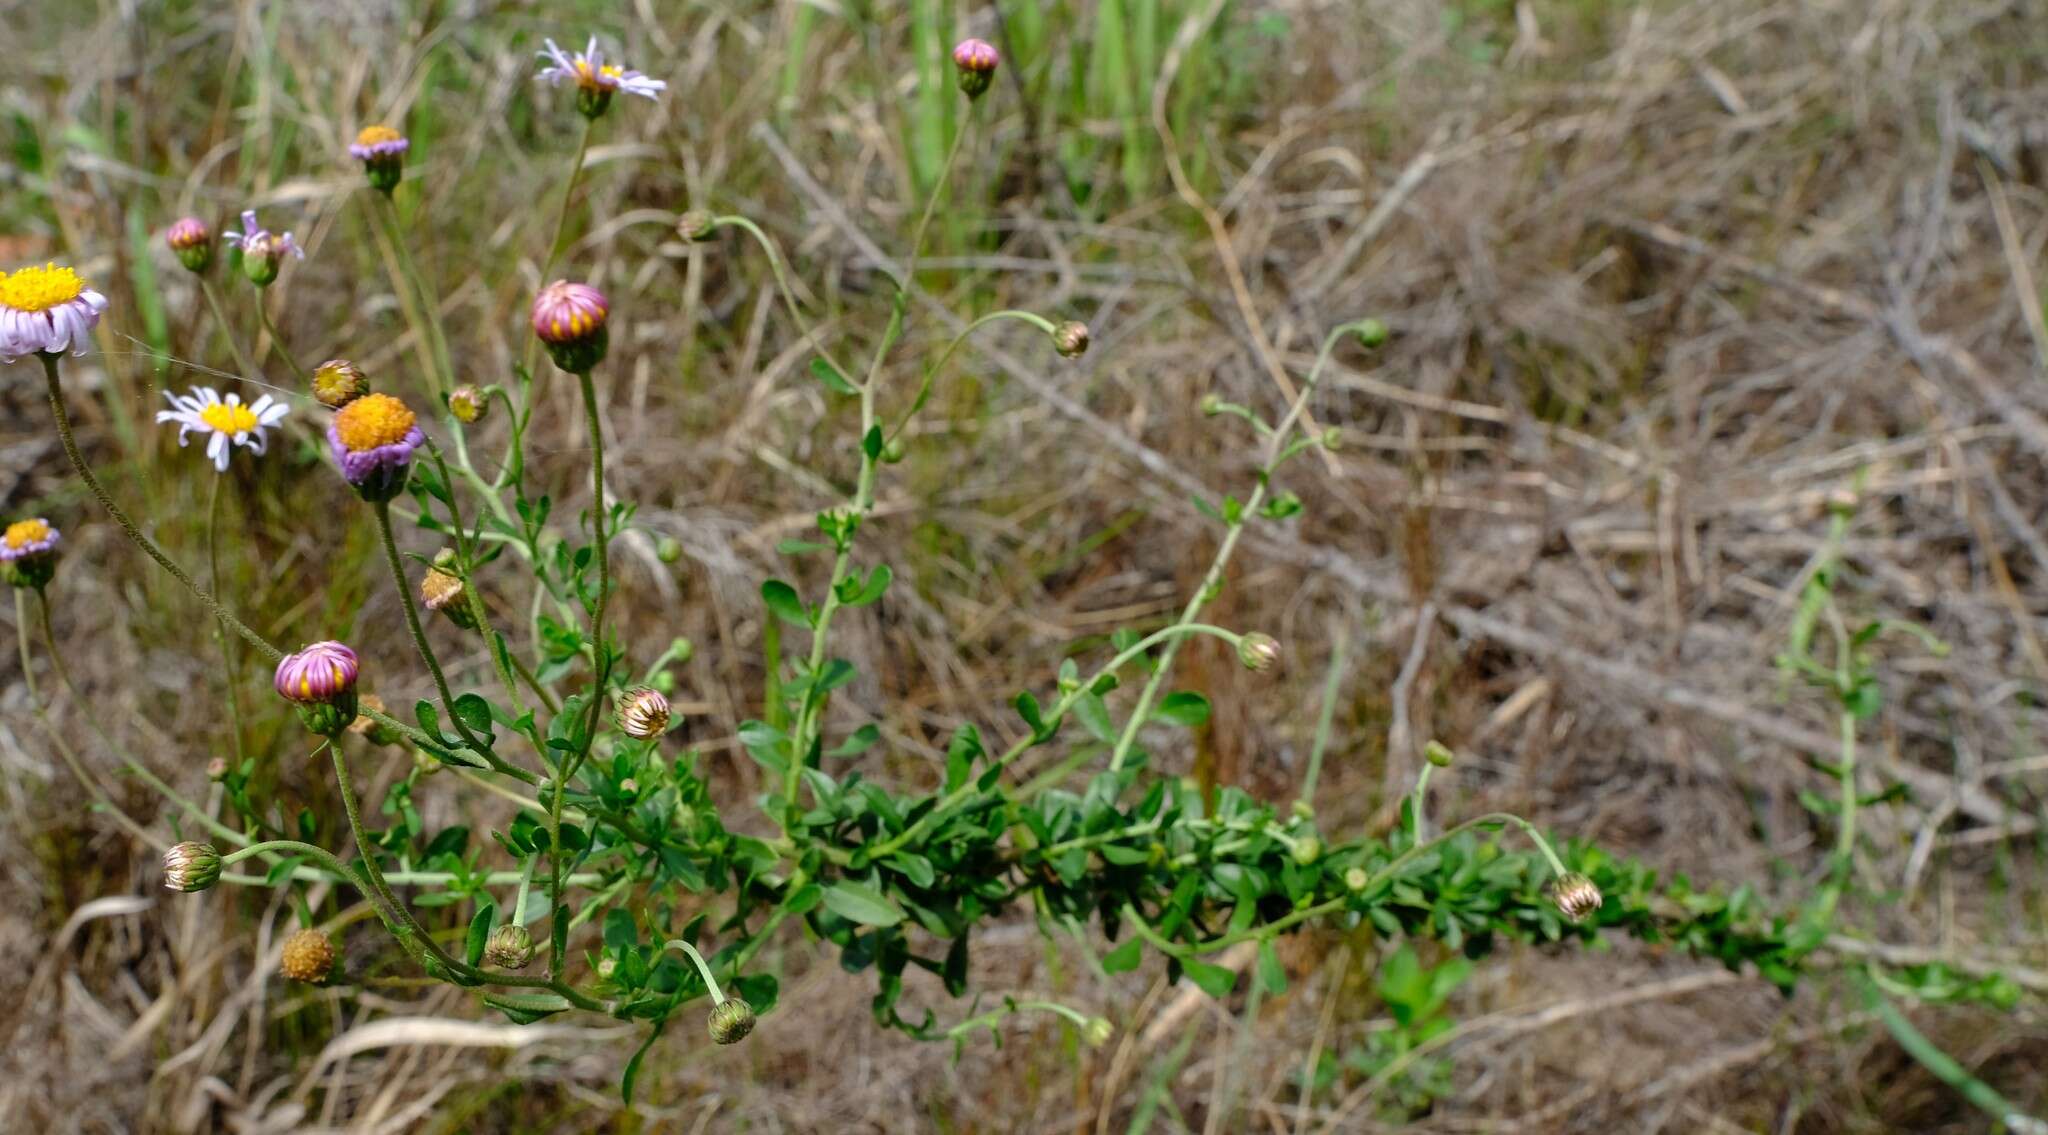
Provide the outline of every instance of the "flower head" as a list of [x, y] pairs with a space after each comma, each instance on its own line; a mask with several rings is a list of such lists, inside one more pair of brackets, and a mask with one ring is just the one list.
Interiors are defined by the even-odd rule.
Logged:
[[584, 373], [603, 360], [608, 344], [608, 301], [602, 293], [587, 284], [558, 280], [544, 288], [535, 298], [531, 313], [531, 325], [559, 368], [573, 373]]
[[222, 239], [241, 250], [244, 274], [260, 287], [266, 286], [276, 279], [282, 258], [287, 254], [303, 260], [305, 253], [288, 230], [281, 234], [273, 234], [259, 226], [254, 209], [242, 212], [242, 230], [225, 232]]
[[1578, 873], [1568, 873], [1555, 879], [1549, 889], [1549, 897], [1563, 915], [1573, 922], [1580, 922], [1599, 910], [1603, 903], [1603, 896], [1597, 885], [1585, 875]]
[[157, 412], [157, 423], [177, 423], [179, 445], [185, 446], [191, 433], [197, 432], [208, 437], [206, 453], [219, 472], [227, 471], [234, 447], [242, 446], [259, 455], [266, 451], [267, 430], [287, 415], [288, 406], [266, 393], [245, 406], [235, 392], [223, 396], [212, 387], [197, 387], [182, 396], [164, 392], [173, 409]]
[[1086, 325], [1076, 321], [1069, 321], [1059, 325], [1054, 332], [1053, 338], [1057, 353], [1063, 357], [1071, 359], [1079, 357], [1087, 351], [1091, 341], [1090, 332]]
[[671, 708], [668, 701], [659, 691], [647, 686], [640, 686], [627, 691], [619, 699], [615, 708], [614, 720], [621, 732], [640, 740], [646, 740], [658, 737], [666, 731], [671, 719]]
[[448, 411], [459, 422], [465, 425], [474, 424], [483, 419], [489, 408], [488, 392], [472, 384], [465, 384], [450, 391], [446, 397]]
[[278, 664], [274, 674], [274, 687], [277, 693], [300, 708], [301, 718], [311, 731], [331, 737], [345, 730], [356, 719], [358, 704], [355, 689], [360, 666], [356, 653], [343, 643], [329, 640], [314, 643], [284, 657]]
[[970, 38], [962, 41], [953, 48], [952, 57], [957, 69], [959, 86], [970, 98], [977, 98], [988, 89], [1000, 61], [1000, 55], [994, 46], [980, 39]]
[[62, 534], [44, 518], [29, 518], [9, 524], [0, 534], [0, 579], [13, 586], [40, 589], [48, 584], [54, 573]]
[[213, 846], [206, 843], [188, 841], [176, 844], [166, 852], [163, 858], [164, 887], [175, 891], [189, 893], [207, 890], [218, 880], [222, 867], [220, 856]]
[[708, 1032], [716, 1044], [725, 1045], [737, 1043], [751, 1033], [756, 1023], [756, 1014], [749, 1003], [737, 997], [730, 997], [716, 1005], [709, 1015], [707, 1023]]
[[490, 963], [509, 970], [519, 970], [531, 961], [535, 951], [532, 935], [524, 926], [508, 923], [495, 928], [488, 937], [484, 956]]
[[363, 163], [368, 181], [374, 189], [389, 194], [401, 180], [404, 157], [409, 149], [409, 140], [392, 127], [379, 124], [364, 127], [349, 148], [351, 156]]
[[407, 481], [414, 451], [426, 440], [411, 410], [393, 396], [371, 393], [349, 402], [334, 413], [326, 432], [333, 455], [344, 476], [364, 500], [374, 502], [388, 501], [402, 492]]
[[536, 74], [537, 79], [558, 87], [564, 80], [576, 83], [578, 111], [594, 120], [605, 112], [614, 93], [621, 90], [653, 100], [666, 88], [666, 82], [649, 78], [639, 71], [628, 69], [621, 64], [605, 64], [594, 35], [583, 53], [566, 53], [551, 39], [545, 40], [546, 48], [537, 55], [549, 63]]
[[279, 971], [285, 977], [292, 980], [316, 984], [325, 980], [330, 973], [335, 955], [331, 941], [319, 931], [310, 928], [299, 930], [286, 940], [281, 953]]
[[1262, 672], [1271, 668], [1280, 658], [1280, 647], [1278, 642], [1270, 636], [1259, 632], [1255, 632], [1238, 639], [1237, 650], [1239, 660], [1246, 669], [1255, 672]]
[[210, 265], [213, 253], [212, 233], [208, 225], [200, 218], [188, 216], [173, 223], [165, 234], [166, 243], [186, 268], [195, 273], [204, 272]]
[[321, 364], [313, 371], [310, 382], [313, 395], [318, 401], [332, 409], [339, 409], [370, 391], [370, 384], [366, 375], [353, 363], [344, 359], [333, 359]]
[[703, 242], [711, 240], [716, 230], [716, 218], [708, 210], [694, 209], [684, 213], [678, 218], [677, 229], [678, 235], [688, 242]]
[[430, 610], [443, 613], [456, 625], [465, 629], [475, 629], [476, 623], [473, 612], [467, 602], [465, 581], [460, 575], [445, 569], [451, 565], [438, 557], [436, 563], [428, 568], [420, 583], [421, 603]]
[[83, 354], [91, 332], [108, 303], [104, 296], [88, 287], [75, 270], [49, 263], [41, 267], [25, 267], [10, 273], [0, 273], [0, 362], [11, 362], [20, 357], [34, 353], [63, 354], [66, 350]]

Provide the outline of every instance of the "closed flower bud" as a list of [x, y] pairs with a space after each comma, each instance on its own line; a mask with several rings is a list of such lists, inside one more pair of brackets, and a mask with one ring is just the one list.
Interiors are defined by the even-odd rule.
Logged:
[[1358, 342], [1367, 349], [1375, 349], [1383, 345], [1389, 337], [1389, 329], [1385, 323], [1375, 318], [1369, 318], [1358, 323], [1355, 331]]
[[1320, 438], [1320, 444], [1327, 451], [1335, 452], [1341, 448], [1342, 438], [1342, 432], [1338, 427], [1332, 426], [1325, 429]]
[[608, 981], [616, 975], [618, 964], [615, 958], [606, 956], [597, 963], [596, 973], [600, 980]]
[[1322, 845], [1318, 838], [1312, 835], [1296, 839], [1290, 849], [1291, 856], [1298, 865], [1307, 866], [1312, 865], [1320, 859], [1322, 852]]
[[681, 542], [672, 536], [663, 536], [656, 542], [656, 551], [657, 557], [663, 564], [673, 564], [679, 561], [684, 551]]
[[638, 795], [639, 787], [635, 779], [629, 777], [622, 780], [619, 785], [619, 791], [622, 796], [631, 797]]
[[374, 189], [389, 195], [401, 179], [405, 155], [409, 149], [409, 140], [393, 128], [383, 125], [372, 125], [363, 128], [349, 149], [352, 156], [363, 164], [367, 180]]
[[683, 240], [695, 243], [707, 242], [712, 239], [716, 228], [715, 217], [707, 210], [693, 209], [682, 214], [677, 221], [677, 233]]
[[205, 770], [206, 775], [209, 781], [219, 782], [225, 779], [229, 771], [229, 764], [225, 758], [217, 756], [209, 760]]
[[1599, 910], [1603, 903], [1603, 896], [1598, 887], [1585, 875], [1578, 873], [1569, 873], [1556, 879], [1549, 888], [1549, 897], [1563, 915], [1572, 922], [1581, 922]]
[[43, 518], [31, 518], [8, 524], [0, 533], [0, 580], [14, 587], [41, 590], [53, 579], [59, 556], [62, 533]]
[[1425, 756], [1430, 765], [1440, 768], [1448, 767], [1454, 762], [1455, 752], [1440, 742], [1433, 740], [1425, 745]]
[[206, 890], [216, 884], [221, 872], [221, 858], [211, 844], [187, 841], [176, 844], [166, 852], [163, 858], [164, 887], [176, 891], [188, 893]]
[[464, 629], [475, 629], [477, 624], [467, 596], [466, 584], [460, 576], [444, 570], [439, 565], [429, 568], [422, 578], [420, 590], [422, 604], [430, 610], [445, 614], [453, 624]]
[[741, 998], [731, 997], [715, 1006], [709, 1015], [707, 1023], [709, 1035], [717, 1044], [727, 1045], [736, 1043], [750, 1034], [756, 1022], [756, 1016], [751, 1006]]
[[207, 224], [199, 218], [188, 216], [173, 223], [166, 233], [165, 240], [183, 266], [192, 273], [204, 273], [210, 265], [214, 249], [211, 231]]
[[1199, 409], [1205, 416], [1212, 417], [1223, 412], [1225, 403], [1218, 395], [1211, 393], [1203, 396], [1199, 404]]
[[1350, 890], [1355, 892], [1364, 890], [1370, 881], [1369, 875], [1363, 868], [1354, 866], [1346, 870], [1343, 877], [1344, 885]]
[[315, 984], [325, 981], [331, 970], [335, 955], [332, 943], [325, 935], [315, 929], [301, 929], [287, 939], [282, 949], [279, 971], [286, 978], [311, 984]]
[[1095, 1017], [1090, 1019], [1082, 1031], [1083, 1039], [1092, 1047], [1100, 1047], [1108, 1042], [1114, 1035], [1114, 1025], [1107, 1018]]
[[356, 681], [359, 673], [359, 663], [354, 650], [339, 642], [325, 641], [312, 644], [280, 660], [274, 675], [274, 688], [281, 695], [298, 706], [301, 718], [310, 730], [324, 736], [334, 736], [345, 730], [357, 717]]
[[545, 287], [535, 299], [531, 309], [531, 326], [558, 367], [571, 373], [584, 374], [603, 360], [608, 346], [608, 301], [600, 291], [586, 284], [558, 280]]
[[615, 708], [615, 723], [621, 732], [636, 739], [647, 740], [658, 737], [666, 731], [671, 719], [671, 710], [667, 699], [659, 692], [650, 687], [640, 686], [627, 691], [620, 696]]
[[1078, 358], [1086, 352], [1090, 344], [1090, 333], [1085, 324], [1069, 321], [1059, 325], [1055, 330], [1053, 338], [1057, 353], [1066, 358]]
[[462, 385], [447, 394], [447, 406], [451, 415], [459, 422], [465, 425], [471, 425], [483, 420], [490, 406], [487, 393], [474, 385]]
[[370, 392], [370, 381], [356, 365], [346, 359], [333, 359], [321, 364], [313, 371], [310, 382], [312, 392], [317, 401], [332, 409], [338, 409]]
[[532, 935], [522, 925], [506, 924], [495, 928], [488, 938], [484, 958], [491, 964], [510, 970], [520, 970], [531, 961], [535, 951]]
[[1241, 637], [1237, 645], [1237, 651], [1240, 662], [1246, 669], [1256, 673], [1269, 670], [1280, 658], [1280, 645], [1271, 636], [1256, 632]]
[[962, 41], [953, 49], [952, 58], [957, 68], [959, 88], [971, 99], [977, 98], [989, 88], [1000, 60], [999, 54], [994, 46], [982, 40], [970, 38]]

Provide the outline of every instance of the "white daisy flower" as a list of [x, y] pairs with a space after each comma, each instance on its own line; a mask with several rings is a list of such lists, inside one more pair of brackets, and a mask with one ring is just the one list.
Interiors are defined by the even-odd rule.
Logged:
[[227, 471], [234, 446], [243, 446], [256, 455], [265, 452], [268, 430], [287, 414], [289, 407], [266, 393], [249, 405], [242, 404], [238, 394], [230, 393], [223, 397], [211, 387], [197, 387], [183, 397], [164, 392], [174, 409], [157, 413], [157, 422], [179, 424], [179, 445], [186, 446], [190, 432], [208, 434], [206, 453], [219, 472]]
[[83, 353], [89, 344], [91, 332], [108, 303], [106, 297], [88, 287], [74, 269], [49, 264], [42, 267], [25, 267], [11, 273], [0, 272], [0, 362], [11, 362], [20, 357], [32, 354]]
[[608, 97], [612, 92], [620, 90], [654, 100], [667, 84], [619, 64], [605, 64], [594, 35], [589, 41], [585, 52], [572, 54], [565, 52], [551, 39], [546, 40], [546, 50], [537, 54], [550, 62], [535, 77], [557, 86], [565, 80], [574, 82], [584, 91]]

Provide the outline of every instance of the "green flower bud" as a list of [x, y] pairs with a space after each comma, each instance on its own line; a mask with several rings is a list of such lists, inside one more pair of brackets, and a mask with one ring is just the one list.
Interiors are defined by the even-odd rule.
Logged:
[[663, 536], [657, 541], [656, 548], [657, 557], [663, 564], [673, 564], [679, 561], [683, 553], [683, 547], [678, 539], [672, 536]]
[[1355, 333], [1358, 341], [1366, 349], [1376, 349], [1385, 344], [1389, 337], [1389, 330], [1386, 324], [1377, 318], [1368, 318], [1357, 325]]
[[1246, 669], [1256, 673], [1268, 670], [1280, 659], [1280, 644], [1269, 635], [1255, 632], [1241, 637], [1237, 645], [1237, 651], [1240, 662]]
[[1083, 323], [1069, 321], [1058, 325], [1053, 336], [1057, 353], [1066, 358], [1078, 358], [1086, 352], [1090, 344], [1091, 338], [1089, 330]]
[[164, 887], [176, 891], [190, 893], [207, 890], [217, 882], [222, 868], [220, 856], [213, 846], [206, 843], [187, 841], [174, 845], [163, 856]]
[[525, 927], [515, 924], [505, 924], [494, 929], [488, 938], [485, 951], [485, 959], [490, 963], [508, 970], [520, 970], [531, 961], [535, 951], [534, 943], [530, 933]]
[[1322, 846], [1320, 840], [1312, 835], [1296, 839], [1290, 849], [1291, 856], [1296, 863], [1303, 866], [1313, 865], [1322, 855]]
[[1447, 768], [1453, 763], [1455, 756], [1454, 751], [1437, 740], [1432, 740], [1425, 745], [1425, 756], [1430, 765], [1440, 768]]
[[677, 221], [677, 233], [683, 240], [694, 243], [706, 242], [712, 239], [716, 228], [715, 218], [707, 210], [693, 209], [682, 214]]
[[751, 1033], [756, 1023], [756, 1016], [751, 1006], [743, 1000], [734, 996], [715, 1006], [709, 1015], [707, 1025], [709, 1034], [716, 1044], [727, 1045], [737, 1043]]
[[464, 425], [476, 424], [486, 416], [489, 406], [488, 393], [474, 385], [466, 384], [453, 389], [447, 396], [447, 405], [451, 415]]
[[1370, 881], [1369, 875], [1363, 868], [1354, 866], [1346, 870], [1343, 877], [1344, 884], [1350, 890], [1355, 892], [1364, 890]]
[[1092, 1047], [1100, 1047], [1108, 1042], [1114, 1035], [1114, 1025], [1104, 1017], [1095, 1017], [1090, 1019], [1082, 1031], [1083, 1039]]

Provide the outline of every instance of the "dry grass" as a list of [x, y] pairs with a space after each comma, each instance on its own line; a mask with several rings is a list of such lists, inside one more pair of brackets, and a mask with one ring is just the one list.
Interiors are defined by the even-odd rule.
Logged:
[[[2037, 13], [2023, 3], [1475, 2], [1456, 21], [1426, 0], [1278, 0], [1230, 6], [1228, 28], [1285, 16], [1284, 50], [1245, 58], [1259, 82], [1177, 141], [1229, 243], [1169, 183], [1102, 216], [1076, 207], [1053, 165], [1059, 137], [1117, 128], [997, 92], [911, 339], [943, 342], [946, 309], [1023, 306], [1089, 321], [1098, 347], [1072, 368], [1020, 338], [991, 338], [947, 386], [864, 535], [911, 585], [849, 624], [842, 646], [868, 676], [849, 700], [887, 724], [869, 775], [925, 784], [954, 722], [1008, 730], [995, 708], [1080, 639], [1178, 607], [1210, 541], [1187, 497], [1245, 491], [1247, 438], [1195, 409], [1204, 393], [1271, 407], [1329, 325], [1375, 313], [1397, 332], [1368, 372], [1352, 354], [1312, 409], [1347, 438], [1332, 466], [1295, 469], [1307, 516], [1248, 539], [1218, 619], [1277, 634], [1291, 659], [1279, 681], [1243, 677], [1221, 655], [1189, 650], [1186, 679], [1218, 706], [1198, 749], [1161, 757], [1281, 799], [1299, 778], [1333, 633], [1349, 627], [1353, 651], [1320, 811], [1329, 826], [1381, 823], [1432, 736], [1474, 755], [1438, 782], [1440, 815], [1504, 807], [1664, 868], [1796, 903], [1823, 869], [1831, 828], [1798, 805], [1834, 748], [1827, 712], [1771, 666], [1822, 529], [1821, 502], [1866, 471], [1844, 600], [1859, 615], [1920, 620], [1955, 649], [1888, 658], [1869, 787], [1905, 780], [1912, 800], [1870, 809], [1860, 917], [1885, 941], [2043, 967], [2040, 753], [2048, 392], [2032, 277], [2048, 235], [2048, 63]], [[714, 1051], [681, 1020], [651, 1057], [636, 1115], [619, 1111], [615, 1075], [636, 1038], [597, 1018], [516, 1031], [396, 969], [368, 923], [348, 929], [355, 983], [309, 993], [266, 977], [287, 911], [248, 892], [157, 902], [152, 850], [95, 811], [36, 722], [11, 651], [0, 667], [0, 868], [15, 899], [0, 922], [0, 1126], [27, 1131], [543, 1130], [1124, 1131], [1142, 1113], [1160, 1130], [1366, 1130], [1385, 1117], [1354, 1075], [1302, 1112], [1294, 1079], [1312, 1049], [1341, 1055], [1383, 1026], [1365, 939], [1301, 938], [1289, 994], [1249, 1008], [1099, 973], [1073, 940], [1042, 940], [1022, 911], [978, 939], [977, 989], [1046, 990], [1116, 1020], [1119, 1039], [1094, 1052], [1048, 1024], [954, 1053], [875, 1030], [865, 983], [798, 938], [765, 957], [784, 972], [783, 1006], [744, 1047]], [[186, 209], [224, 218], [254, 199], [315, 249], [279, 290], [285, 334], [302, 360], [347, 353], [402, 388], [418, 370], [339, 154], [360, 121], [405, 116], [421, 146], [419, 247], [469, 377], [507, 374], [571, 138], [561, 102], [534, 95], [526, 49], [585, 26], [552, 8], [487, 3], [448, 23], [392, 2], [96, 12], [11, 0], [0, 90], [5, 263], [70, 255], [116, 296], [102, 355], [75, 366], [98, 452], [180, 555], [200, 558], [202, 481], [194, 456], [136, 436], [153, 405], [133, 241]], [[700, 646], [683, 682], [700, 704], [686, 731], [740, 810], [760, 788], [731, 735], [760, 699], [758, 582], [849, 469], [843, 436], [748, 246], [677, 244], [667, 223], [690, 202], [753, 215], [780, 237], [838, 336], [864, 343], [885, 310], [875, 270], [915, 212], [901, 125], [910, 13], [889, 3], [860, 35], [818, 18], [801, 108], [782, 114], [775, 88], [793, 5], [640, 3], [600, 21], [672, 97], [618, 108], [604, 126], [570, 261], [611, 290], [626, 325], [604, 372], [616, 491], [687, 552], [673, 568], [633, 541], [620, 605], [642, 658], [679, 633]], [[1844, 991], [1817, 984], [1791, 999], [1702, 963], [1627, 945], [1579, 957], [1519, 952], [1483, 964], [1458, 997], [1451, 1091], [1414, 1131], [1983, 1131], [1983, 1120], [1901, 1054]], [[89, 700], [60, 699], [56, 727], [128, 811], [162, 835], [172, 821], [85, 722], [192, 794], [222, 741], [218, 661], [194, 606], [134, 556], [67, 480], [25, 364], [0, 370], [0, 502], [69, 518], [57, 627]], [[403, 659], [396, 602], [363, 568], [372, 540], [302, 440], [236, 483], [224, 587], [280, 639], [352, 624], [371, 657]], [[2021, 1106], [2048, 1107], [2038, 1005], [2007, 1015], [1923, 1009], [1915, 1021]], [[285, 717], [262, 703], [249, 732], [290, 806], [334, 812]], [[574, 508], [581, 423], [565, 387], [540, 412], [541, 475]], [[194, 293], [152, 242], [175, 353], [225, 366]], [[421, 795], [431, 819], [492, 823], [498, 803], [438, 776]], [[428, 687], [395, 661], [378, 678], [393, 702]], [[449, 631], [440, 643], [470, 669], [487, 663]], [[910, 996], [955, 1014], [934, 983]]]

